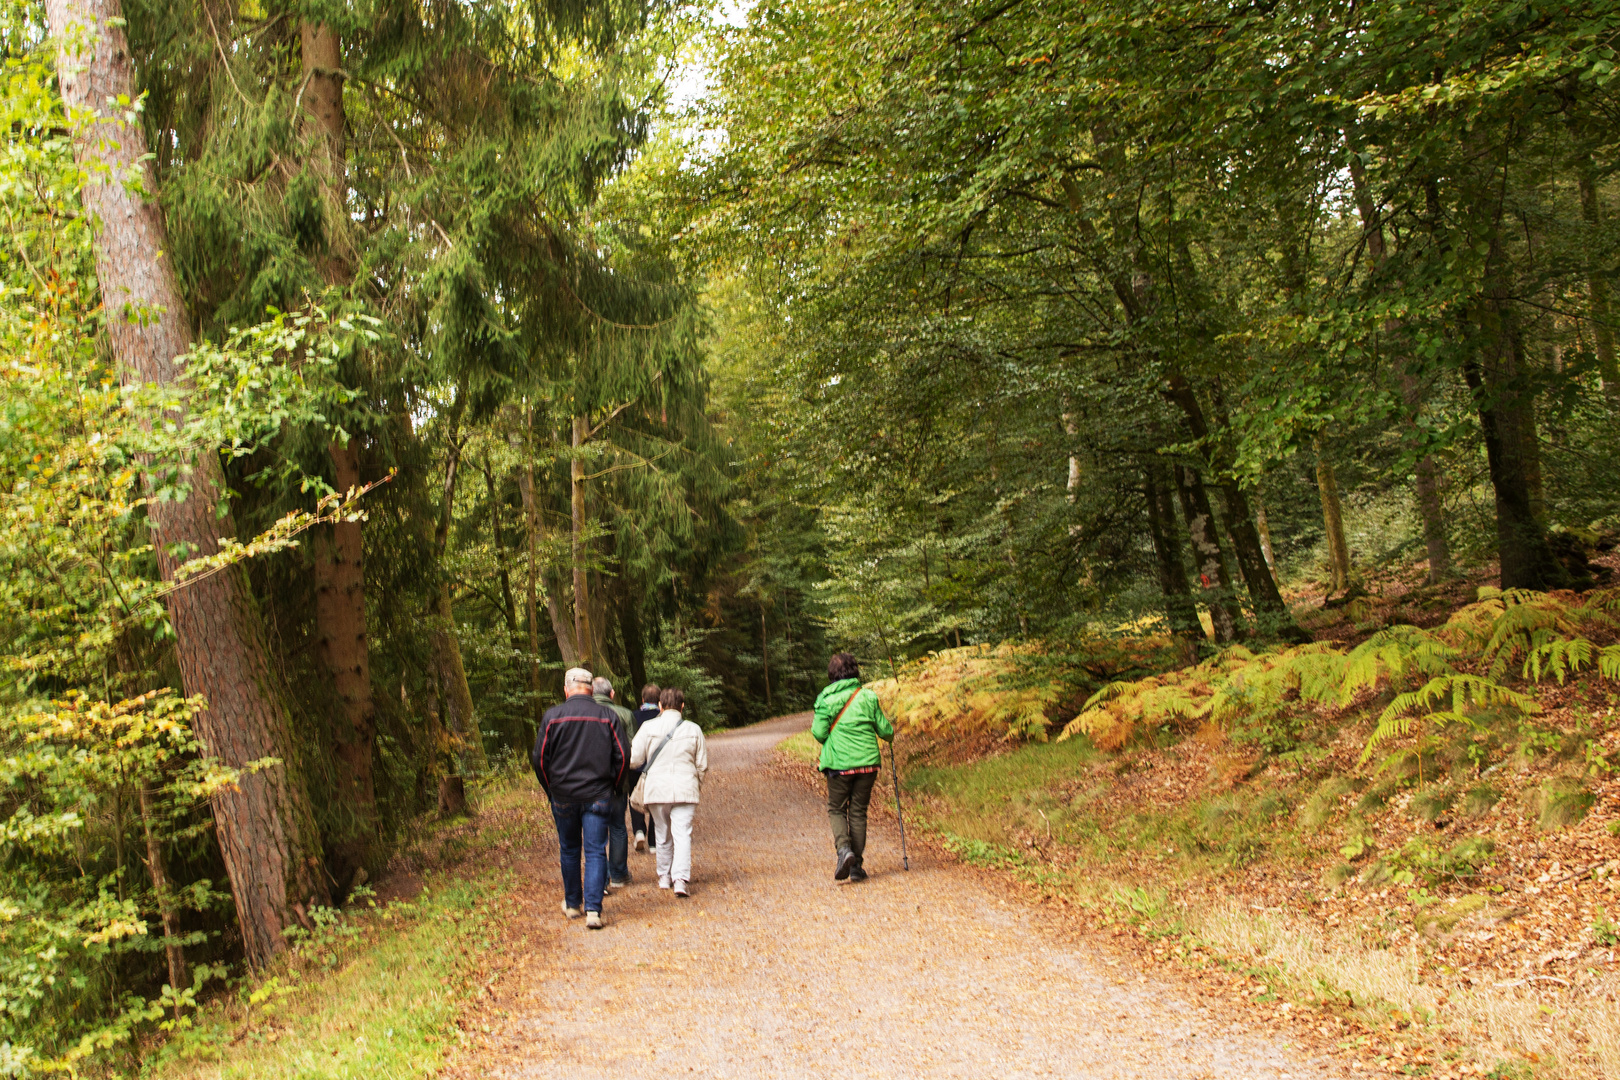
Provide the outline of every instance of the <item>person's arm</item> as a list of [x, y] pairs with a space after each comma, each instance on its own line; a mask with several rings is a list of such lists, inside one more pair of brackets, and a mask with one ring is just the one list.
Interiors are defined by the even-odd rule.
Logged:
[[631, 752], [624, 740], [624, 726], [616, 715], [610, 725], [611, 739], [610, 754], [615, 791], [620, 790], [627, 770]]
[[895, 730], [891, 722], [884, 712], [877, 695], [874, 691], [871, 696], [874, 729], [880, 738], [892, 742], [895, 734]]
[[830, 734], [831, 726], [831, 716], [824, 717], [818, 708], [815, 712], [810, 731], [814, 739], [821, 744], [825, 744]]
[[700, 728], [697, 734], [697, 742], [694, 754], [694, 763], [697, 775], [700, 783], [708, 770], [709, 766], [706, 744], [706, 738]]
[[531, 763], [540, 786], [549, 795], [549, 786], [546, 780], [545, 771], [546, 740], [549, 733], [549, 723], [543, 722], [541, 730], [530, 753]]
[[645, 764], [650, 738], [650, 734], [644, 722], [637, 732], [633, 741], [630, 763], [632, 768], [641, 768]]

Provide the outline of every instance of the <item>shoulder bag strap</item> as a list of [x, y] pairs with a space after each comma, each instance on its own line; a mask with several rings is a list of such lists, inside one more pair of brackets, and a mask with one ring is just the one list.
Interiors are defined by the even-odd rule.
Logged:
[[837, 724], [848, 710], [856, 698], [863, 691], [864, 687], [857, 686], [830, 724], [828, 734], [829, 739]]
[[644, 775], [649, 773], [654, 761], [661, 751], [685, 721], [684, 718], [677, 722], [663, 738], [656, 747], [649, 755], [641, 770]]

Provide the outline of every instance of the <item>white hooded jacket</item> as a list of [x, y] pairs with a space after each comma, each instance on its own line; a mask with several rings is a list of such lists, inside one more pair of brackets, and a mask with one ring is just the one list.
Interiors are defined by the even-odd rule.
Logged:
[[650, 770], [644, 772], [643, 798], [646, 804], [665, 803], [699, 803], [702, 780], [708, 769], [706, 742], [702, 729], [695, 723], [684, 720], [679, 710], [665, 710], [659, 716], [642, 724], [632, 743], [631, 768], [639, 768], [673, 729], [674, 734], [658, 753]]

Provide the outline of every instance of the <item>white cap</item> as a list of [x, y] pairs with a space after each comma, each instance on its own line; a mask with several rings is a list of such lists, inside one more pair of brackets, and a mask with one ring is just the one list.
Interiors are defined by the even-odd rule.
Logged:
[[573, 667], [566, 671], [563, 680], [563, 685], [565, 693], [569, 687], [576, 685], [583, 685], [588, 688], [592, 684], [593, 676], [592, 672], [582, 667]]

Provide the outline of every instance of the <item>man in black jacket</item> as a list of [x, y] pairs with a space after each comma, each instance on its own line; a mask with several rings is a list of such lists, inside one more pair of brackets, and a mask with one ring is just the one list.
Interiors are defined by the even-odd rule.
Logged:
[[565, 895], [562, 909], [570, 919], [585, 914], [587, 928], [596, 929], [602, 927], [601, 910], [608, 872], [606, 852], [613, 797], [629, 763], [629, 747], [624, 743], [618, 715], [592, 698], [592, 674], [584, 668], [570, 668], [564, 675], [565, 702], [546, 711], [530, 758], [538, 780], [549, 797], [558, 834]]

